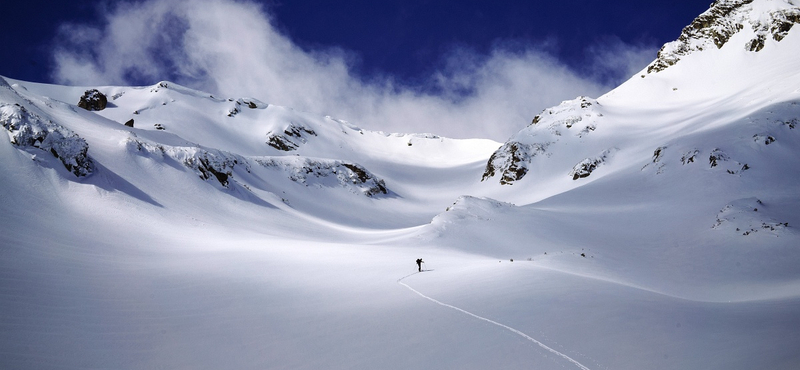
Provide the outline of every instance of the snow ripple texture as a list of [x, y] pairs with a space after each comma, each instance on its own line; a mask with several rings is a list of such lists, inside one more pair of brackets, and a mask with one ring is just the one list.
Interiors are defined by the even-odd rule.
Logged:
[[441, 306], [443, 306], [458, 311], [473, 317], [477, 319], [482, 320], [510, 331], [534, 343], [540, 347], [572, 363], [583, 370], [590, 370], [590, 369], [572, 358], [554, 349], [518, 330], [508, 326], [470, 312], [455, 306], [441, 302], [425, 295], [414, 289], [402, 281], [402, 280], [414, 274], [398, 279], [398, 284], [402, 285], [418, 295]]

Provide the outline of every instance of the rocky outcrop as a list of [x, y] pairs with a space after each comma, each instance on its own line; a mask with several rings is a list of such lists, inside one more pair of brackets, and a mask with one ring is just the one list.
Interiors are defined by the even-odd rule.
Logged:
[[213, 178], [217, 180], [223, 187], [229, 187], [229, 179], [232, 175], [234, 166], [240, 162], [238, 160], [229, 156], [221, 155], [207, 151], [198, 151], [184, 159], [183, 163], [184, 165], [197, 171], [201, 179], [206, 180]]
[[236, 166], [243, 166], [245, 171], [250, 172], [249, 162], [243, 157], [219, 150], [196, 147], [190, 147], [168, 146], [157, 144], [138, 138], [135, 135], [126, 139], [125, 144], [132, 151], [144, 156], [155, 156], [159, 158], [169, 158], [182, 164], [186, 167], [196, 172], [199, 178], [204, 180], [215, 179], [222, 187], [229, 188], [233, 176], [233, 172]]
[[281, 133], [269, 132], [267, 135], [267, 144], [276, 149], [283, 151], [290, 151], [295, 150], [302, 144], [306, 143], [308, 138], [312, 136], [318, 136], [314, 130], [304, 126], [295, 124], [291, 124]]
[[572, 140], [583, 139], [596, 130], [598, 121], [603, 115], [597, 110], [600, 106], [596, 100], [582, 96], [573, 100], [565, 101], [557, 106], [546, 109], [534, 117], [530, 125], [521, 131], [492, 154], [487, 164], [481, 181], [485, 181], [495, 176], [499, 176], [499, 183], [503, 185], [510, 185], [528, 175], [530, 162], [536, 157], [546, 153], [551, 145], [562, 140]]
[[569, 175], [574, 180], [587, 177], [600, 166], [605, 163], [616, 150], [614, 149], [609, 149], [602, 152], [599, 156], [585, 159], [575, 165]]
[[100, 111], [106, 108], [108, 102], [107, 98], [104, 94], [99, 91], [95, 89], [91, 89], [86, 91], [79, 101], [77, 105], [79, 107], [89, 111]]
[[234, 102], [234, 106], [228, 110], [227, 117], [233, 117], [241, 112], [241, 108], [245, 107], [251, 109], [256, 109], [260, 108], [262, 109], [268, 107], [268, 105], [255, 99], [249, 98], [240, 98], [236, 100], [230, 99], [228, 101]]
[[753, 140], [757, 143], [765, 145], [768, 145], [773, 143], [777, 140], [773, 136], [766, 134], [756, 134], [754, 135], [753, 136]]
[[500, 175], [500, 184], [505, 185], [510, 185], [524, 177], [528, 172], [528, 168], [531, 158], [541, 154], [545, 153], [548, 144], [525, 144], [517, 142], [507, 142], [503, 146], [493, 153], [488, 162], [481, 180], [484, 181], [498, 174]]
[[783, 9], [777, 9], [767, 13], [763, 18], [760, 14], [753, 14], [751, 4], [755, 0], [716, 0], [708, 10], [700, 15], [689, 25], [683, 29], [678, 39], [663, 46], [658, 53], [657, 59], [648, 66], [647, 72], [652, 73], [661, 71], [678, 62], [682, 57], [695, 52], [711, 48], [722, 48], [731, 38], [735, 34], [747, 27], [754, 29], [755, 37], [742, 46], [747, 50], [757, 52], [763, 49], [768, 38], [778, 41], [782, 40], [794, 25], [800, 23], [800, 10], [789, 2], [782, 4]]
[[715, 148], [710, 152], [709, 157], [709, 162], [710, 168], [713, 168], [719, 166], [724, 169], [730, 174], [738, 174], [751, 168], [747, 163], [743, 164], [737, 161], [732, 160], [728, 155], [719, 148]]
[[293, 181], [306, 186], [329, 187], [343, 187], [353, 193], [373, 197], [391, 194], [384, 181], [360, 165], [337, 160], [329, 160], [300, 157], [268, 157], [254, 160], [263, 166], [282, 170], [288, 173], [288, 178]]
[[651, 162], [649, 162], [643, 166], [642, 171], [643, 171], [651, 165], [656, 167], [656, 174], [662, 174], [665, 166], [666, 165], [662, 161], [666, 153], [667, 146], [660, 146], [654, 151]]
[[88, 145], [85, 140], [70, 130], [50, 120], [45, 119], [17, 104], [0, 104], [0, 123], [9, 133], [11, 144], [23, 149], [38, 149], [49, 153], [61, 161], [67, 170], [78, 177], [84, 177], [93, 173], [94, 167], [92, 160], [88, 155]]
[[684, 166], [690, 163], [694, 163], [696, 158], [700, 151], [696, 149], [692, 149], [684, 153], [681, 158], [681, 162]]
[[[694, 163], [701, 163], [697, 160], [703, 151], [699, 149], [682, 150], [678, 148], [678, 153], [682, 153], [679, 159], [677, 156], [674, 149], [670, 149], [666, 146], [660, 146], [654, 151], [652, 160], [647, 162], [642, 168], [642, 171], [649, 168], [655, 167], [657, 175], [664, 173], [666, 168], [675, 164], [677, 158], [682, 166]], [[747, 164], [732, 159], [728, 153], [719, 148], [714, 148], [705, 152], [708, 153], [708, 169], [721, 170], [728, 174], [737, 175], [752, 168]], [[775, 141], [773, 137], [767, 136], [756, 135], [753, 137], [756, 143], [767, 145]]]
[[557, 106], [546, 109], [534, 118], [529, 126], [545, 126], [553, 135], [560, 136], [564, 133], [564, 129], [571, 129], [575, 126], [580, 126], [584, 127], [575, 135], [581, 137], [595, 130], [597, 126], [591, 121], [603, 115], [595, 111], [594, 107], [599, 105], [596, 100], [583, 96], [571, 100], [565, 101]]

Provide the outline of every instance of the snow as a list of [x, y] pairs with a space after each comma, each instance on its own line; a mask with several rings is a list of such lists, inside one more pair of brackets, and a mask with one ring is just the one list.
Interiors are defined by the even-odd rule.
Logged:
[[[743, 47], [757, 32], [747, 23], [722, 48], [709, 48], [681, 56], [680, 62], [656, 73], [642, 72], [597, 100], [581, 97], [544, 111], [537, 124], [520, 123], [521, 131], [505, 144], [484, 140], [456, 140], [432, 135], [371, 132], [332, 117], [321, 117], [245, 97], [219, 97], [166, 82], [147, 87], [68, 87], [7, 80], [0, 84], [0, 113], [9, 138], [0, 139], [0, 368], [76, 368], [408, 369], [407, 368], [536, 368], [538, 369], [795, 369], [800, 366], [800, 32], [794, 27], [780, 42], [768, 38], [763, 50], [752, 52]], [[21, 123], [20, 107], [36, 115], [34, 121], [87, 143], [92, 174], [78, 177], [48, 151], [12, 143], [11, 121]], [[494, 176], [483, 176], [491, 156], [500, 168], [511, 162], [502, 150], [512, 143], [537, 148], [520, 157], [528, 172], [504, 185]], [[84, 92], [92, 88], [108, 96], [108, 107], [91, 112], [75, 107]], [[751, 19], [764, 19], [759, 10], [785, 9], [783, 2], [753, 1]], [[268, 145], [269, 134], [287, 135], [297, 148], [286, 151]], [[585, 178], [571, 173], [587, 160], [602, 159]], [[414, 260], [424, 258], [425, 272], [418, 273]], [[383, 183], [387, 193], [370, 193], [369, 189]]]

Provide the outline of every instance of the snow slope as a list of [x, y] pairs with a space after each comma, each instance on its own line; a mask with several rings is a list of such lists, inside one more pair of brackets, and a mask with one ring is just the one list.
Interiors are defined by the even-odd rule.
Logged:
[[[718, 1], [661, 51], [656, 62], [597, 100], [585, 96], [546, 110], [505, 143], [482, 140], [455, 140], [428, 134], [389, 134], [364, 130], [350, 123], [274, 105], [248, 97], [219, 97], [166, 82], [144, 87], [67, 87], [0, 79], [0, 121], [9, 137], [0, 143], [0, 368], [104, 368], [403, 369], [407, 368], [666, 369], [796, 369], [800, 364], [800, 275], [799, 271], [800, 178], [800, 79], [798, 7], [793, 0]], [[109, 98], [106, 109], [91, 112], [76, 106], [88, 89], [96, 89]], [[425, 272], [417, 273], [414, 259], [425, 258]]]

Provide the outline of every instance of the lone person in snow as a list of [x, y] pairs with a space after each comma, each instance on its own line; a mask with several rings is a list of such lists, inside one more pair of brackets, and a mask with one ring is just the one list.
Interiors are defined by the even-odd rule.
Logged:
[[420, 272], [422, 271], [421, 267], [424, 262], [421, 258], [418, 258], [416, 261], [416, 262], [418, 266], [418, 271]]

